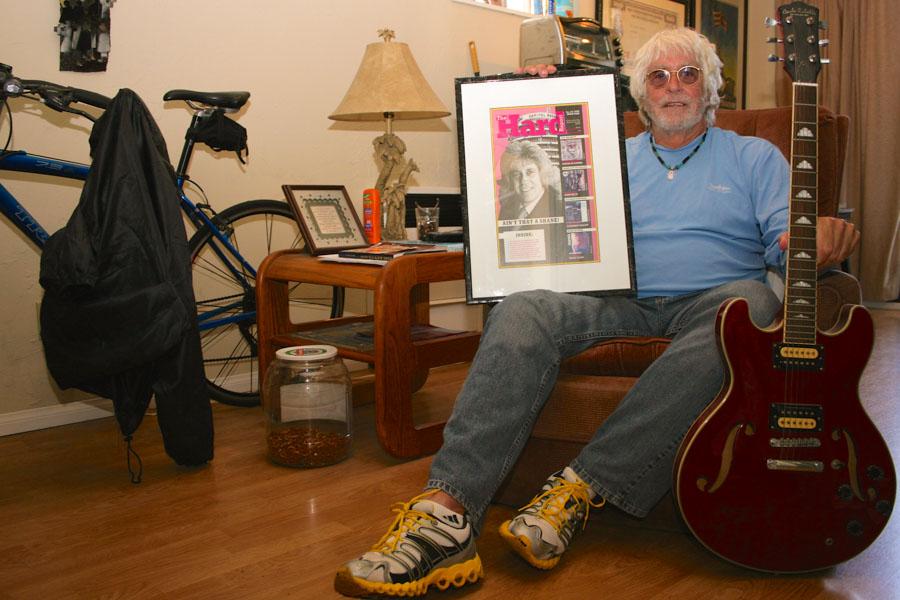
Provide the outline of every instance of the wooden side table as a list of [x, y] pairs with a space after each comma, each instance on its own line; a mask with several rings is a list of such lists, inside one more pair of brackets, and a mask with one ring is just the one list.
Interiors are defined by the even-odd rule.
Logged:
[[[468, 361], [474, 356], [480, 337], [479, 331], [451, 332], [430, 326], [428, 283], [464, 279], [463, 252], [421, 254], [398, 257], [383, 266], [322, 261], [297, 251], [288, 250], [273, 253], [261, 265], [257, 275], [257, 312], [259, 367], [262, 380], [277, 348], [292, 345], [324, 343], [318, 339], [303, 336], [317, 332], [371, 322], [373, 326], [372, 344], [366, 347], [333, 343], [342, 357], [373, 364], [375, 373], [375, 402], [377, 435], [383, 447], [396, 457], [412, 457], [435, 452], [441, 444], [444, 422], [416, 425], [413, 420], [412, 395], [424, 382], [429, 368]], [[298, 324], [290, 322], [288, 311], [288, 287], [291, 282], [298, 282], [374, 290], [374, 314], [370, 316], [337, 318]]]

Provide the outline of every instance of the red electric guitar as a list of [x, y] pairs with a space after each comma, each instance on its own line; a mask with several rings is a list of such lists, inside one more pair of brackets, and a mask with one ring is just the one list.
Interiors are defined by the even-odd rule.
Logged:
[[896, 481], [892, 458], [884, 441], [859, 402], [858, 384], [873, 344], [873, 321], [864, 307], [846, 305], [838, 325], [829, 332], [816, 331], [817, 79], [820, 66], [817, 8], [796, 1], [779, 9], [785, 48], [784, 65], [793, 81], [793, 129], [791, 159], [790, 231], [783, 324], [760, 330], [752, 323], [745, 299], [725, 301], [717, 314], [717, 339], [726, 366], [725, 381], [718, 396], [689, 429], [675, 460], [674, 488], [681, 513], [694, 535], [715, 554], [742, 566], [770, 572], [802, 572], [826, 568], [850, 559], [871, 544], [886, 525], [894, 505]]

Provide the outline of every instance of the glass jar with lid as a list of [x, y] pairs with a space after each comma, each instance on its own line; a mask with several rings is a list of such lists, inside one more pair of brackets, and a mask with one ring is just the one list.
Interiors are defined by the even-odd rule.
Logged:
[[349, 456], [352, 444], [352, 416], [351, 385], [348, 371], [333, 346], [310, 345], [281, 348], [267, 370], [263, 394], [263, 400], [266, 419], [267, 453], [269, 459], [278, 464], [294, 467], [318, 467], [337, 463]]

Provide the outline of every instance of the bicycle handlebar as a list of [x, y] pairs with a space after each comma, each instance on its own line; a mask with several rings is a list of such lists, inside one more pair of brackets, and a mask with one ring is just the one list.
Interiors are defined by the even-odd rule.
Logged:
[[74, 112], [78, 114], [84, 113], [70, 107], [73, 102], [86, 104], [101, 109], [106, 109], [111, 101], [109, 97], [87, 90], [80, 89], [40, 80], [26, 80], [15, 77], [12, 73], [12, 68], [7, 65], [0, 63], [0, 98], [15, 97], [30, 93], [38, 95], [43, 103], [52, 109], [62, 112]]

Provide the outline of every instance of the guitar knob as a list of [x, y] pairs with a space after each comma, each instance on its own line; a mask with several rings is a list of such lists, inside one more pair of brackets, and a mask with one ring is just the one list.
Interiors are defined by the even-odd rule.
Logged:
[[878, 512], [886, 517], [890, 515], [892, 508], [891, 503], [886, 500], [881, 500], [876, 503], [875, 507]]
[[840, 499], [844, 501], [850, 501], [853, 497], [853, 493], [851, 487], [847, 484], [843, 484], [837, 489], [837, 494]]
[[847, 523], [847, 531], [850, 535], [858, 537], [862, 534], [864, 530], [863, 526], [860, 522], [855, 520], [852, 520]]
[[869, 478], [876, 481], [880, 480], [884, 478], [884, 473], [883, 469], [876, 465], [869, 465], [866, 470], [866, 473]]

